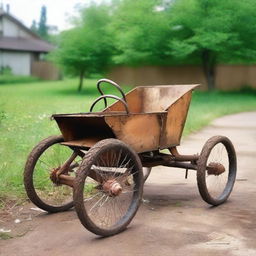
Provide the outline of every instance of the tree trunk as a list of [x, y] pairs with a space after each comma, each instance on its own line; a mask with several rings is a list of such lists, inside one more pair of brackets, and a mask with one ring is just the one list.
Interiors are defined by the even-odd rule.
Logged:
[[207, 83], [208, 90], [212, 90], [215, 89], [215, 71], [216, 59], [215, 55], [212, 51], [208, 50], [204, 50], [202, 53], [202, 60], [203, 70]]
[[84, 78], [85, 70], [81, 70], [80, 73], [79, 79], [78, 92], [81, 92], [83, 86], [83, 82]]

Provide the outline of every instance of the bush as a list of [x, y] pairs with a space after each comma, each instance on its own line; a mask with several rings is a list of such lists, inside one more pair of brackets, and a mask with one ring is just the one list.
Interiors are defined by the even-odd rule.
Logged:
[[12, 75], [12, 72], [11, 67], [7, 66], [1, 66], [0, 69], [0, 74], [3, 75]]
[[29, 76], [20, 76], [8, 74], [3, 74], [5, 75], [0, 75], [0, 85], [5, 84], [13, 84], [22, 83], [26, 83], [38, 81], [41, 79], [35, 77]]

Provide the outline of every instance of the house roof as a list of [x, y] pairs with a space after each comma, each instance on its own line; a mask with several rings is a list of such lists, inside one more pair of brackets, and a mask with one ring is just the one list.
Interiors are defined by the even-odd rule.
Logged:
[[23, 38], [5, 37], [0, 37], [0, 49], [3, 50], [22, 51], [41, 52], [48, 52], [54, 49], [54, 48], [52, 45], [45, 41], [35, 38]]
[[28, 28], [21, 22], [17, 19], [9, 14], [5, 12], [0, 9], [0, 18], [3, 17], [7, 18], [18, 26], [32, 36], [31, 38], [15, 37], [8, 37], [0, 36], [0, 50], [22, 51], [43, 52], [48, 52], [54, 49], [54, 46], [42, 39], [35, 33]]

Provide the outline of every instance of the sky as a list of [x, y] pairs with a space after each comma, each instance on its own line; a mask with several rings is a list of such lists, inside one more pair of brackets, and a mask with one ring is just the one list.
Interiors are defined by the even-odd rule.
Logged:
[[[39, 21], [40, 17], [41, 6], [46, 4], [47, 8], [47, 25], [53, 25], [57, 26], [60, 31], [70, 28], [68, 21], [68, 17], [72, 16], [76, 14], [75, 8], [74, 7], [78, 4], [82, 4], [89, 3], [89, 0], [0, 0], [0, 4], [3, 4], [5, 11], [8, 3], [10, 6], [10, 13], [17, 18], [24, 24], [28, 27], [32, 26], [31, 25], [33, 20]], [[94, 0], [94, 2], [101, 2], [101, 0]]]

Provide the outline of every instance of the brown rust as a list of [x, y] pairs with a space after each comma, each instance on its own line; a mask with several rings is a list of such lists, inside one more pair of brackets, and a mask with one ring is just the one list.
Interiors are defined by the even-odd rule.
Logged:
[[117, 101], [102, 112], [96, 113], [91, 113], [52, 115], [57, 122], [65, 140], [64, 145], [79, 147], [87, 149], [94, 145], [98, 141], [108, 138], [116, 138], [124, 142], [133, 148], [138, 153], [167, 148], [179, 145], [181, 136], [185, 122], [190, 101], [192, 90], [199, 85], [176, 85], [172, 86], [149, 86], [137, 87], [127, 94], [126, 98], [130, 114], [123, 113], [123, 105], [121, 101]]
[[121, 194], [122, 190], [122, 186], [114, 179], [110, 179], [103, 183], [103, 190], [111, 196], [117, 196]]
[[78, 153], [74, 151], [68, 160], [59, 168], [58, 169], [56, 173], [56, 177], [58, 180], [58, 176], [62, 174], [68, 174], [68, 172], [70, 168], [71, 164], [75, 159], [78, 155]]
[[175, 157], [175, 161], [197, 161], [199, 159], [199, 155], [198, 154], [190, 155], [183, 155], [179, 154], [179, 153], [176, 147], [173, 147], [169, 148], [170, 153]]
[[61, 168], [57, 168], [53, 170], [52, 171], [50, 175], [50, 178], [54, 184], [58, 186], [62, 185], [66, 185], [72, 187], [73, 187], [73, 185], [75, 177], [67, 175], [62, 174], [57, 176], [57, 171]]
[[112, 130], [115, 134], [117, 138], [121, 140], [133, 148], [137, 152], [144, 152], [153, 150], [159, 148], [159, 142], [161, 134], [161, 125], [158, 120], [162, 120], [161, 116], [165, 114], [159, 113], [155, 113], [153, 114], [142, 114], [119, 116], [105, 117], [106, 121]]
[[171, 146], [176, 146], [180, 144], [180, 141], [183, 130], [185, 123], [189, 106], [191, 98], [191, 95], [192, 91], [189, 91], [180, 98], [172, 105], [167, 109], [168, 114], [167, 114], [165, 127], [163, 127], [163, 133], [161, 138], [160, 145], [161, 149], [167, 148]]
[[53, 117], [56, 121], [61, 131], [64, 138], [65, 142], [90, 139], [94, 138], [98, 141], [108, 138], [113, 138], [114, 136], [112, 131], [106, 123], [104, 119], [104, 115], [101, 113], [87, 113], [85, 114], [73, 114], [53, 115]]
[[71, 187], [74, 187], [74, 183], [75, 177], [61, 174], [59, 177], [59, 184], [62, 184], [67, 185]]
[[206, 168], [208, 175], [213, 175], [218, 176], [225, 172], [225, 167], [220, 163], [214, 162], [210, 162], [207, 166]]
[[[50, 178], [54, 184], [59, 185], [67, 185], [71, 187], [73, 187], [74, 182], [75, 178], [74, 176], [71, 176], [67, 174], [61, 174], [57, 176], [57, 171], [58, 173], [59, 168], [57, 168], [53, 170], [50, 175]], [[101, 184], [104, 180], [103, 177], [93, 170], [90, 170], [90, 172], [88, 175], [88, 176]]]
[[184, 168], [186, 169], [197, 170], [197, 165], [194, 160], [199, 157], [196, 155], [178, 155], [180, 156], [182, 160], [178, 159], [173, 155], [161, 153], [159, 152], [155, 152], [154, 155], [144, 154], [146, 153], [139, 154], [143, 167], [153, 167], [161, 165], [171, 167]]
[[[170, 107], [186, 93], [191, 91], [199, 85], [178, 85], [144, 86], [136, 87], [131, 91], [126, 94], [126, 98], [129, 109], [131, 113], [140, 113], [161, 112], [165, 111]], [[123, 110], [123, 106], [122, 106], [121, 102], [116, 102], [109, 106], [106, 110], [105, 108], [104, 112], [118, 111]]]
[[98, 142], [98, 141], [102, 140], [98, 137], [90, 137], [88, 138], [79, 139], [75, 140], [71, 140], [66, 142], [60, 143], [63, 145], [74, 147], [80, 148], [83, 149], [88, 149]]

